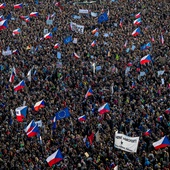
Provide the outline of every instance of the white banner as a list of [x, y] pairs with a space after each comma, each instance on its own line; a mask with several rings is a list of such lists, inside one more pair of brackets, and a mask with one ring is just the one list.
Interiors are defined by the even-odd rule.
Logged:
[[88, 10], [84, 9], [79, 9], [79, 13], [86, 14], [90, 13], [89, 12]]
[[98, 15], [98, 13], [92, 12], [91, 13], [92, 18], [93, 17], [97, 17]]
[[76, 32], [77, 33], [83, 34], [84, 32], [84, 26], [76, 24], [76, 23], [71, 22], [70, 24], [71, 28], [71, 30]]
[[117, 132], [115, 132], [115, 138], [114, 147], [128, 152], [137, 152], [138, 145], [139, 139], [139, 137], [131, 137], [121, 134]]

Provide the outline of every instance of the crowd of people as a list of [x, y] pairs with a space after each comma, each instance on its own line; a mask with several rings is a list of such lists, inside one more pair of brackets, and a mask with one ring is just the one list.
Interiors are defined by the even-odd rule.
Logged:
[[[50, 169], [61, 170], [107, 170], [114, 169], [117, 165], [120, 170], [170, 170], [169, 154], [170, 149], [167, 147], [156, 151], [152, 144], [166, 135], [170, 140], [170, 117], [165, 111], [170, 105], [170, 4], [168, 0], [105, 0], [94, 3], [76, 3], [72, 1], [60, 1], [59, 6], [57, 2], [50, 0], [42, 0], [36, 1], [30, 0], [24, 1], [22, 9], [14, 9], [15, 1], [7, 0], [5, 9], [0, 9], [0, 14], [7, 18], [8, 27], [0, 32], [0, 72], [1, 76], [0, 87], [0, 166], [0, 170], [46, 170]], [[133, 153], [123, 151], [114, 147], [114, 137], [116, 131], [123, 134], [134, 137], [140, 136], [137, 152]], [[24, 130], [31, 120], [42, 121], [40, 129], [41, 141], [36, 137], [28, 138]], [[69, 108], [71, 116], [57, 121], [57, 127], [53, 130], [52, 121], [55, 113], [65, 108]], [[50, 167], [46, 161], [47, 157], [56, 151], [60, 149], [64, 157], [62, 161]], [[28, 108], [28, 113], [23, 122], [18, 122], [15, 117], [15, 109], [24, 103]], [[133, 24], [136, 13], [140, 13], [142, 22], [139, 26], [142, 32], [136, 37], [132, 36], [132, 32], [138, 27]], [[71, 22], [84, 26], [84, 32], [81, 34], [70, 29]], [[105, 103], [109, 104], [110, 112], [100, 115], [97, 109]], [[45, 100], [45, 107], [36, 112], [33, 107], [37, 101]], [[26, 85], [22, 90], [15, 92], [13, 87], [24, 79]], [[140, 59], [150, 53], [152, 61], [146, 64], [140, 64]], [[105, 22], [98, 23], [98, 17], [106, 11], [109, 19]], [[30, 22], [25, 22], [21, 16], [28, 16], [32, 12], [38, 12], [38, 17], [30, 17]], [[95, 134], [92, 143], [87, 146], [83, 139], [91, 135]], [[9, 82], [9, 78], [14, 67], [16, 71], [14, 83]], [[151, 43], [151, 48], [141, 51], [141, 46], [149, 42]], [[94, 94], [85, 99], [85, 95], [90, 86]], [[63, 41], [66, 36], [72, 36], [73, 41], [67, 44]], [[44, 39], [45, 30], [52, 33], [52, 38]], [[77, 118], [85, 114], [87, 118], [82, 124]], [[21, 32], [18, 36], [12, 34], [16, 28], [21, 28]], [[18, 50], [10, 55], [3, 55], [7, 49], [12, 51]], [[32, 69], [31, 81], [27, 79], [27, 72]], [[90, 12], [86, 14], [80, 14], [78, 9], [84, 9]], [[94, 28], [98, 28], [98, 34], [91, 34]], [[151, 134], [147, 136], [143, 135], [150, 128]], [[52, 25], [46, 24], [48, 19], [52, 20]], [[53, 48], [56, 43], [60, 44], [58, 48]], [[74, 58], [74, 52], [81, 58]], [[92, 16], [91, 12], [97, 13], [96, 17]], [[95, 40], [96, 44], [93, 48], [91, 44]], [[98, 69], [93, 70], [94, 63]]]

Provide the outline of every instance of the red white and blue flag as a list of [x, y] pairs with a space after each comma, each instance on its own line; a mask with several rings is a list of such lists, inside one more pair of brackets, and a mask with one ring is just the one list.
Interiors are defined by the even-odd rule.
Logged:
[[91, 88], [89, 88], [85, 96], [85, 98], [86, 98], [93, 95], [93, 92]]
[[40, 111], [38, 110], [45, 107], [45, 103], [44, 100], [42, 100], [38, 102], [34, 105], [34, 110], [36, 111]]
[[7, 24], [7, 20], [3, 20], [1, 21], [0, 22], [0, 31], [6, 29], [8, 27]]
[[140, 28], [136, 28], [132, 33], [132, 36], [136, 37], [137, 36], [141, 33]]
[[33, 137], [38, 135], [40, 133], [39, 130], [37, 123], [33, 128], [33, 129], [28, 132], [27, 133], [28, 138], [29, 137]]
[[19, 107], [15, 109], [16, 113], [16, 117], [19, 122], [22, 122], [24, 120], [22, 119], [26, 117], [28, 107], [26, 106], [22, 106], [20, 107]]
[[140, 25], [142, 21], [141, 18], [136, 19], [133, 23], [134, 25], [139, 26]]
[[170, 114], [170, 108], [169, 108], [165, 110], [166, 115], [167, 114]]
[[140, 60], [140, 64], [143, 64], [151, 62], [151, 58], [150, 54], [149, 54], [145, 56]]
[[17, 35], [21, 33], [21, 29], [20, 28], [16, 28], [18, 29], [13, 30], [13, 35]]
[[123, 18], [121, 18], [120, 21], [119, 25], [122, 29], [123, 25]]
[[58, 150], [48, 157], [46, 160], [50, 167], [59, 162], [64, 159], [63, 158], [61, 151], [58, 149]]
[[4, 16], [2, 14], [0, 17], [0, 21], [4, 20]]
[[3, 9], [7, 6], [5, 5], [7, 4], [3, 3], [1, 4], [0, 5], [0, 9]]
[[14, 9], [20, 9], [24, 6], [23, 5], [21, 2], [20, 4], [16, 4], [14, 5]]
[[149, 128], [146, 132], [145, 131], [143, 135], [145, 136], [149, 136], [151, 134], [151, 130]]
[[59, 42], [58, 44], [57, 42], [54, 46], [55, 49], [58, 49], [60, 46]]
[[92, 30], [92, 34], [94, 34], [100, 30], [98, 28], [94, 28], [96, 29]]
[[48, 33], [44, 35], [44, 39], [51, 39], [52, 37], [52, 33], [50, 33], [52, 32]]
[[161, 44], [164, 44], [164, 38], [162, 34], [160, 37]]
[[96, 45], [96, 41], [94, 40], [91, 44], [92, 47], [95, 47]]
[[38, 12], [31, 12], [30, 15], [32, 17], [38, 17]]
[[86, 116], [84, 115], [79, 117], [78, 118], [79, 122], [85, 122], [86, 120]]
[[30, 132], [35, 126], [36, 125], [33, 119], [24, 130], [26, 133]]
[[136, 18], [140, 18], [141, 16], [141, 12], [140, 12], [136, 14], [135, 17]]
[[75, 57], [73, 58], [80, 59], [80, 56], [76, 53], [74, 51], [73, 55]]
[[20, 83], [15, 86], [14, 87], [14, 91], [18, 91], [24, 88], [25, 86], [25, 81], [23, 79]]
[[110, 108], [108, 103], [106, 103], [98, 109], [98, 111], [101, 115], [102, 114], [106, 113], [110, 111]]
[[166, 137], [168, 136], [165, 136], [159, 140], [158, 141], [153, 143], [153, 145], [156, 150], [170, 146], [170, 140]]
[[15, 74], [14, 71], [12, 71], [10, 77], [9, 82], [12, 83], [13, 83], [15, 78]]

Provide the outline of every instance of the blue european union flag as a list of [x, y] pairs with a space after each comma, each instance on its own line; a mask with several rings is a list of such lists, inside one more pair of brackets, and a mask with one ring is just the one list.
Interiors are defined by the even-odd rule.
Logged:
[[72, 42], [72, 37], [70, 36], [66, 37], [64, 40], [64, 44], [68, 44], [68, 43]]
[[108, 17], [106, 12], [102, 14], [98, 17], [98, 23], [100, 23], [108, 21]]
[[59, 120], [65, 118], [70, 117], [70, 113], [68, 108], [66, 108], [60, 111], [55, 114], [56, 115], [56, 119]]
[[52, 30], [52, 32], [56, 32], [57, 30], [57, 26], [55, 26]]

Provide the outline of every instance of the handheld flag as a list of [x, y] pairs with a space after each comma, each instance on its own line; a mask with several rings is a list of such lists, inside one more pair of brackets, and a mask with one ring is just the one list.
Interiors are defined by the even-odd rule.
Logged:
[[85, 96], [85, 98], [89, 97], [89, 96], [93, 95], [93, 92], [91, 88], [89, 88]]
[[128, 40], [126, 40], [124, 46], [125, 49], [127, 46]]
[[164, 38], [162, 34], [160, 37], [161, 44], [164, 44]]
[[38, 12], [31, 12], [30, 15], [30, 17], [38, 17]]
[[26, 133], [30, 132], [35, 126], [36, 125], [33, 119], [24, 130]]
[[152, 43], [153, 42], [155, 41], [153, 35], [151, 38]]
[[17, 50], [13, 50], [12, 54], [16, 54], [15, 55], [19, 53], [20, 52], [16, 49]]
[[140, 28], [136, 28], [132, 33], [132, 37], [133, 35], [134, 37], [139, 35], [141, 33]]
[[132, 82], [132, 88], [135, 88], [135, 82]]
[[27, 77], [30, 82], [31, 80], [31, 73], [32, 69], [30, 69], [27, 74]]
[[26, 117], [28, 107], [27, 106], [24, 106], [16, 108], [15, 112], [16, 110], [16, 117], [19, 122], [22, 122], [24, 120], [22, 119]]
[[40, 111], [38, 110], [45, 107], [45, 103], [44, 100], [42, 100], [38, 102], [34, 105], [34, 110], [36, 111]]
[[123, 23], [123, 18], [121, 18], [120, 21], [119, 25], [122, 29]]
[[14, 9], [21, 9], [23, 6], [23, 4], [22, 3], [14, 5]]
[[92, 34], [96, 34], [94, 33], [98, 32], [98, 28], [94, 28], [96, 29], [92, 30]]
[[68, 44], [68, 43], [72, 42], [72, 37], [70, 36], [66, 37], [64, 40], [64, 44]]
[[3, 9], [7, 6], [5, 5], [7, 4], [3, 3], [1, 4], [0, 5], [0, 9]]
[[98, 23], [100, 23], [108, 21], [108, 16], [106, 12], [105, 12], [99, 16], [98, 19]]
[[86, 116], [84, 115], [79, 117], [78, 118], [79, 122], [85, 122], [86, 120]]
[[52, 37], [52, 33], [50, 32], [49, 34], [48, 32], [45, 36], [44, 34], [44, 39], [51, 39]]
[[53, 123], [52, 129], [56, 129], [56, 124], [57, 124], [56, 120], [56, 116], [55, 115], [52, 121], [52, 125]]
[[141, 12], [140, 12], [136, 14], [135, 17], [136, 18], [140, 18], [141, 16]]
[[30, 18], [28, 17], [23, 20], [26, 22], [30, 22]]
[[16, 35], [21, 33], [21, 29], [19, 28], [14, 30], [13, 31], [13, 35]]
[[58, 49], [60, 46], [59, 42], [58, 44], [57, 42], [54, 46], [55, 49]]
[[159, 116], [158, 119], [159, 123], [160, 122], [163, 120], [163, 116]]
[[141, 18], [136, 19], [133, 23], [134, 25], [139, 26], [140, 25], [142, 21]]
[[169, 108], [165, 110], [166, 115], [167, 114], [170, 114], [170, 108]]
[[48, 157], [46, 160], [50, 167], [59, 162], [64, 159], [63, 158], [61, 151], [58, 149], [58, 150]]
[[143, 135], [145, 136], [149, 136], [151, 134], [151, 130], [149, 128], [146, 132], [145, 131]]
[[70, 113], [68, 108], [66, 108], [60, 111], [55, 114], [56, 116], [56, 120], [59, 120], [65, 118], [70, 117]]
[[15, 86], [14, 87], [14, 91], [18, 91], [24, 88], [25, 87], [25, 83], [23, 79], [20, 83]]
[[153, 145], [156, 150], [170, 146], [170, 142], [168, 138], [166, 137], [168, 136], [165, 136], [159, 140], [158, 141], [153, 143]]
[[92, 134], [89, 136], [88, 135], [88, 139], [91, 146], [94, 140], [94, 133], [90, 133]]
[[91, 43], [91, 47], [95, 47], [96, 45], [96, 40], [95, 40]]
[[0, 31], [3, 30], [7, 28], [7, 20], [4, 20], [0, 21]]
[[33, 137], [39, 134], [40, 133], [39, 130], [38, 125], [35, 125], [31, 131], [27, 132], [27, 136], [29, 137]]
[[3, 21], [4, 20], [4, 16], [2, 14], [0, 17], [0, 21]]
[[110, 107], [109, 107], [108, 103], [106, 103], [98, 109], [98, 111], [101, 115], [102, 114], [106, 113], [110, 111]]
[[143, 64], [151, 62], [151, 55], [149, 54], [145, 56], [140, 60], [140, 64]]
[[12, 70], [9, 81], [11, 83], [13, 83], [15, 78], [15, 74]]
[[79, 59], [81, 57], [76, 53], [74, 52], [73, 54], [74, 58]]

